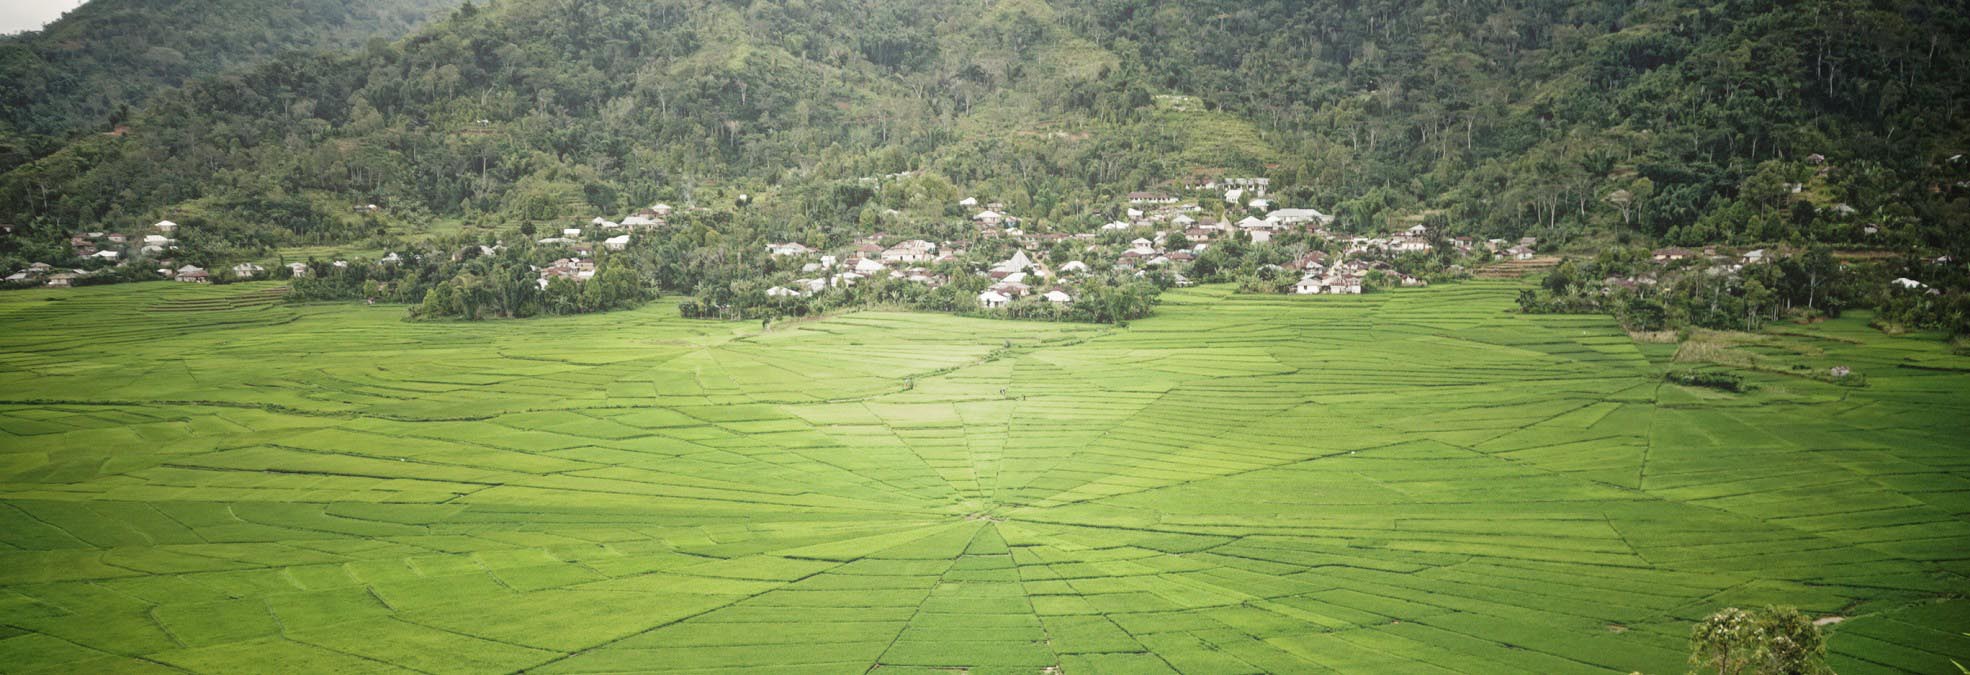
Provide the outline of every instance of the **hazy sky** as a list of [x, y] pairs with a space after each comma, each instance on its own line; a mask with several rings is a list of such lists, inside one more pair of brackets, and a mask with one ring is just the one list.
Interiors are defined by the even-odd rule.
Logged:
[[0, 0], [0, 35], [38, 29], [48, 22], [58, 18], [62, 13], [82, 4], [84, 0]]

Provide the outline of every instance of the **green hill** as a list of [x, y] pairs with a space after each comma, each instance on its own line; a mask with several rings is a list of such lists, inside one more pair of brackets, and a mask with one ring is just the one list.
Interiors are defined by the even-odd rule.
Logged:
[[246, 0], [92, 0], [38, 31], [0, 38], [0, 169], [15, 166], [56, 148], [73, 134], [108, 131], [158, 91], [225, 71], [257, 65], [285, 51], [338, 50], [354, 48], [373, 38], [397, 38], [411, 31], [433, 12], [457, 6], [457, 0], [297, 0], [277, 2]]
[[[1029, 218], [1070, 228], [1097, 224], [1117, 210], [1114, 196], [1208, 171], [1272, 176], [1284, 203], [1339, 212], [1342, 227], [1375, 227], [1425, 209], [1443, 209], [1457, 233], [1560, 240], [1601, 229], [1681, 242], [1861, 241], [1861, 222], [1886, 224], [1900, 242], [1961, 251], [1968, 166], [1946, 160], [1964, 149], [1970, 25], [1941, 3], [1812, 1], [1774, 7], [1754, 2], [1423, 3], [1026, 1], [1022, 2], [825, 0], [801, 3], [595, 0], [512, 0], [466, 9], [400, 42], [332, 56], [285, 56], [246, 72], [195, 81], [155, 98], [121, 137], [90, 137], [0, 177], [0, 216], [49, 237], [73, 227], [128, 227], [189, 212], [217, 240], [248, 248], [373, 237], [376, 228], [346, 217], [347, 204], [383, 203], [400, 224], [504, 224], [622, 214], [658, 199], [725, 206], [740, 192], [756, 198], [728, 236], [852, 231], [894, 207], [907, 224], [953, 220], [944, 192], [989, 196]], [[918, 171], [931, 186], [883, 204], [862, 179]], [[1786, 184], [1810, 185], [1813, 202], [1789, 197]]]

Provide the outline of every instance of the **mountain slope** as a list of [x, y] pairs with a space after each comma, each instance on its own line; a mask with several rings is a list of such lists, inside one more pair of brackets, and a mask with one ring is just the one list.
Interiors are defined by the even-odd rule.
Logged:
[[120, 122], [157, 91], [227, 70], [254, 65], [284, 51], [340, 50], [356, 47], [373, 38], [395, 38], [411, 31], [435, 11], [451, 9], [458, 0], [297, 0], [277, 3], [248, 0], [170, 0], [164, 1], [92, 0], [39, 31], [0, 38], [0, 145], [0, 168], [15, 166], [44, 146], [77, 130], [107, 131], [106, 123]]
[[[709, 2], [700, 0], [511, 0], [455, 16], [394, 45], [336, 56], [281, 59], [252, 71], [193, 83], [154, 102], [123, 138], [91, 138], [0, 177], [0, 216], [49, 230], [190, 216], [241, 246], [368, 237], [372, 229], [345, 217], [348, 203], [386, 203], [398, 220], [509, 223], [619, 214], [657, 199], [723, 205], [741, 191], [760, 197], [747, 219], [778, 233], [849, 230], [891, 216], [922, 225], [952, 218], [945, 196], [979, 193], [1069, 230], [1112, 216], [1115, 195], [1207, 172], [1272, 175], [1288, 203], [1337, 209], [1343, 227], [1372, 228], [1426, 208], [1446, 208], [1462, 233], [1559, 238], [1604, 228], [1687, 242], [1859, 238], [1858, 222], [1884, 222], [1913, 242], [1959, 248], [1961, 235], [1943, 225], [1970, 211], [1946, 161], [1970, 139], [1960, 105], [1970, 92], [1966, 20], [1937, 2], [1817, 0], [1774, 7], [1755, 2], [1549, 3], [1150, 2], [1111, 0]], [[910, 196], [879, 198], [861, 179], [918, 170], [927, 184]], [[1771, 195], [1770, 189], [1797, 182], [1800, 198]], [[1823, 216], [1835, 203], [1851, 205], [1854, 217]], [[1807, 161], [1818, 153], [1839, 170]]]

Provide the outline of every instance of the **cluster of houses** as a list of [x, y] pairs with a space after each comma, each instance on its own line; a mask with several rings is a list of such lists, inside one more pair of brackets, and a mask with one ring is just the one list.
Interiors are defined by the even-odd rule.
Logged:
[[[177, 249], [178, 240], [174, 238], [178, 225], [167, 219], [152, 225], [152, 231], [139, 236], [120, 232], [92, 231], [71, 233], [68, 244], [76, 257], [93, 259], [121, 268], [133, 259], [162, 257]], [[5, 281], [15, 283], [37, 282], [49, 287], [70, 287], [77, 280], [93, 274], [89, 269], [58, 269], [46, 262], [36, 262], [5, 277]]]
[[932, 271], [929, 266], [958, 259], [963, 250], [920, 239], [910, 239], [887, 246], [881, 244], [882, 234], [858, 238], [850, 250], [843, 255], [827, 254], [796, 242], [771, 243], [767, 246], [768, 254], [775, 258], [796, 257], [814, 257], [801, 266], [801, 273], [808, 276], [793, 280], [790, 284], [769, 289], [768, 295], [774, 297], [805, 297], [823, 292], [830, 288], [847, 287], [879, 275], [936, 288], [948, 282], [948, 278]]
[[28, 283], [37, 282], [49, 287], [70, 287], [75, 280], [90, 274], [86, 269], [69, 269], [59, 270], [48, 263], [36, 262], [23, 269], [6, 276], [4, 280], [11, 283]]
[[[1650, 263], [1661, 270], [1695, 268], [1710, 276], [1736, 275], [1748, 266], [1767, 264], [1796, 255], [1800, 252], [1792, 247], [1781, 246], [1771, 249], [1762, 248], [1743, 251], [1734, 251], [1716, 246], [1706, 246], [1699, 249], [1682, 247], [1664, 247], [1650, 251]], [[1660, 271], [1649, 271], [1637, 275], [1622, 277], [1610, 277], [1604, 280], [1604, 292], [1618, 287], [1632, 289], [1660, 284]], [[1942, 291], [1914, 278], [1898, 277], [1889, 281], [1889, 287], [1903, 291], [1915, 291], [1938, 296]], [[1956, 262], [1949, 256], [1945, 255], [1924, 260], [1930, 265], [1947, 266]]]
[[[921, 239], [907, 239], [885, 245], [883, 234], [858, 238], [847, 251], [827, 252], [796, 242], [776, 242], [766, 245], [767, 253], [774, 258], [807, 258], [800, 270], [802, 277], [766, 290], [769, 297], [809, 297], [876, 277], [921, 284], [934, 289], [950, 283], [950, 277], [936, 269], [940, 265], [965, 260], [967, 242], [933, 242]], [[1093, 234], [1028, 234], [1019, 229], [1019, 218], [1004, 214], [1004, 204], [986, 204], [971, 218], [982, 238], [1012, 237], [1020, 247], [1007, 259], [982, 266], [973, 272], [989, 278], [992, 284], [976, 297], [981, 308], [999, 308], [1026, 296], [1037, 296], [1049, 302], [1070, 303], [1075, 299], [1069, 287], [1050, 283], [1058, 280], [1060, 274], [1073, 275], [1087, 273], [1087, 264], [1077, 261], [1066, 263], [1058, 273], [1027, 254], [1027, 250], [1036, 250], [1070, 238], [1094, 239]], [[980, 208], [977, 198], [966, 198], [959, 203], [961, 207]]]
[[593, 278], [597, 271], [597, 265], [593, 260], [585, 258], [561, 258], [544, 268], [537, 268], [538, 277], [536, 283], [540, 289], [545, 290], [554, 279], [566, 279], [577, 282], [585, 282]]
[[1067, 287], [1055, 285], [1044, 291], [1037, 291], [1037, 287], [1059, 278], [1059, 274], [1074, 275], [1087, 273], [1085, 262], [1073, 261], [1063, 264], [1058, 275], [1043, 263], [1030, 259], [1023, 249], [1016, 251], [1005, 260], [994, 263], [985, 273], [994, 281], [992, 285], [977, 296], [980, 306], [988, 309], [1002, 307], [1020, 298], [1037, 293], [1046, 303], [1071, 304], [1075, 299]]
[[[633, 232], [655, 230], [666, 226], [675, 209], [666, 203], [658, 203], [649, 207], [641, 209], [617, 221], [598, 216], [587, 223], [599, 237], [599, 243], [608, 250], [622, 250], [628, 247]], [[595, 235], [586, 236], [583, 227], [566, 227], [556, 236], [548, 236], [537, 241], [541, 244], [565, 244], [573, 246], [585, 255], [592, 254], [593, 239]]]
[[[566, 245], [574, 252], [574, 257], [560, 259], [545, 267], [536, 267], [537, 285], [544, 290], [554, 278], [563, 278], [584, 283], [596, 275], [596, 263], [591, 259], [599, 246], [602, 250], [619, 251], [627, 249], [636, 233], [656, 230], [665, 227], [676, 208], [660, 202], [636, 211], [618, 221], [599, 216], [590, 220], [585, 227], [565, 227], [556, 235], [539, 239], [537, 243], [544, 245]], [[495, 252], [498, 247], [480, 247], [487, 253]]]

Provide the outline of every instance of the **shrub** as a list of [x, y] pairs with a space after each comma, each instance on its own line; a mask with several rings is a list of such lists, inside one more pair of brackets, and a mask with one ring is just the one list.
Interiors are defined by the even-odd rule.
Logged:
[[1732, 373], [1716, 371], [1683, 370], [1685, 371], [1670, 371], [1665, 374], [1665, 380], [1679, 385], [1713, 388], [1733, 392], [1744, 392], [1746, 388], [1742, 377]]

